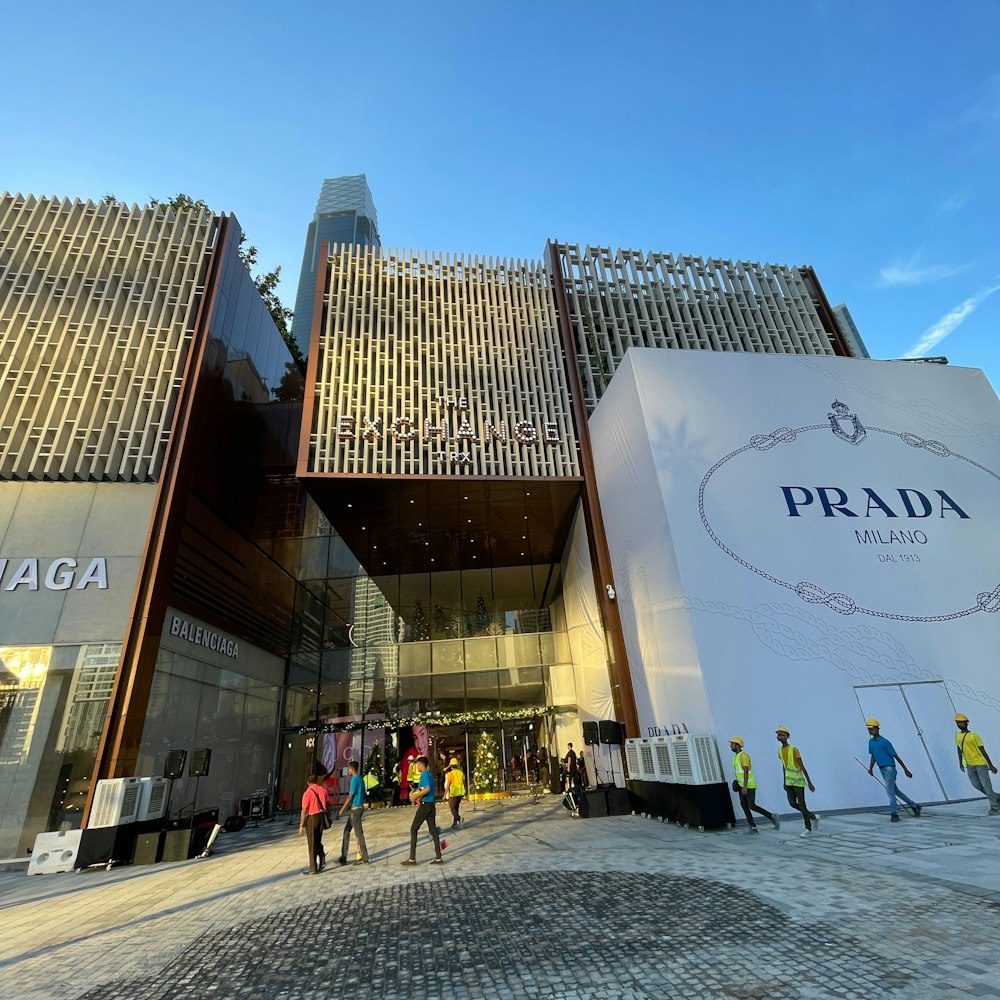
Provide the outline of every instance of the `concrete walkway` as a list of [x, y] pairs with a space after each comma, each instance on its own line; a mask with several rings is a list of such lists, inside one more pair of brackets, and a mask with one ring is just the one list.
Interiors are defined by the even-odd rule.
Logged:
[[[637, 816], [575, 820], [551, 796], [466, 808], [467, 825], [448, 839], [444, 866], [431, 866], [432, 849], [422, 833], [416, 868], [403, 868], [412, 813], [408, 808], [374, 811], [365, 818], [371, 865], [331, 867], [316, 877], [302, 877], [306, 849], [284, 820], [220, 838], [213, 858], [165, 865], [47, 876], [0, 875], [4, 934], [0, 940], [0, 998], [305, 997], [588, 997], [1000, 997], [1000, 817], [987, 817], [984, 802], [926, 808], [921, 818], [890, 824], [885, 813], [825, 817], [815, 836], [801, 840], [798, 815], [751, 838], [744, 829], [699, 833]], [[339, 826], [326, 834], [329, 861], [339, 853]]]

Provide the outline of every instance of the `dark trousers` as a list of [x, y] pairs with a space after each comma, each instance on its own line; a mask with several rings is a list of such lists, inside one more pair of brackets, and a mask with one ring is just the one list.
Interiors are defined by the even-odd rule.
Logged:
[[341, 857], [346, 860], [348, 855], [350, 836], [353, 831], [357, 839], [363, 861], [368, 861], [368, 852], [363, 830], [363, 807], [352, 807], [348, 814], [343, 833]]
[[756, 825], [750, 811], [756, 812], [761, 815], [770, 820], [772, 816], [771, 812], [755, 804], [755, 795], [756, 789], [746, 789], [745, 793], [740, 793], [739, 797], [741, 805], [748, 823], [751, 827], [755, 827]]
[[460, 823], [460, 818], [459, 809], [463, 796], [450, 796], [448, 802], [451, 813], [453, 817], [453, 826], [458, 826]]
[[309, 871], [314, 872], [325, 865], [325, 853], [322, 841], [324, 815], [320, 813], [306, 816], [305, 831], [307, 843]]
[[786, 793], [788, 802], [790, 806], [800, 812], [803, 816], [806, 830], [812, 830], [811, 822], [812, 816], [806, 805], [805, 798], [806, 787], [802, 786], [785, 786]]
[[410, 833], [410, 859], [415, 861], [417, 837], [421, 825], [426, 822], [434, 845], [436, 858], [441, 858], [441, 850], [436, 821], [435, 803], [428, 803], [420, 802], [417, 806], [416, 813], [411, 824]]

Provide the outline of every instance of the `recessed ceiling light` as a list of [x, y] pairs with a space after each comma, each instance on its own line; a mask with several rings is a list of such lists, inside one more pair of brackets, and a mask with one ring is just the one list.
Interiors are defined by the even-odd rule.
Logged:
[[350, 503], [348, 503], [347, 506], [348, 508], [352, 508], [353, 505]]
[[472, 523], [472, 519], [468, 519], [467, 522], [468, 523]]
[[526, 555], [524, 554], [526, 553], [522, 551], [520, 554], [522, 556]]
[[364, 531], [366, 530], [366, 527], [364, 526], [362, 526], [361, 530]]
[[416, 502], [412, 499], [409, 500], [410, 504], [414, 504]]

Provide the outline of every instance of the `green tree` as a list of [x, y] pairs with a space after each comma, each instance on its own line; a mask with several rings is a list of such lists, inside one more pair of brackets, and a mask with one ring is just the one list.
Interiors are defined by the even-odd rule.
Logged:
[[471, 781], [472, 789], [475, 793], [496, 792], [501, 790], [501, 778], [497, 743], [490, 733], [483, 731], [476, 746], [473, 772]]
[[[253, 281], [290, 352], [297, 367], [304, 374], [305, 361], [297, 342], [291, 334], [289, 325], [294, 312], [281, 302], [277, 292], [281, 271], [281, 265], [263, 274], [254, 274], [258, 252], [255, 246], [246, 244], [246, 234], [242, 233], [240, 241], [239, 252], [240, 258], [251, 274]], [[150, 205], [164, 213], [168, 210], [190, 212], [211, 211], [207, 203], [200, 199], [195, 199], [184, 193], [179, 193], [166, 201], [150, 198]], [[101, 200], [109, 204], [117, 204], [117, 199], [110, 193]], [[274, 391], [282, 399], [284, 391], [280, 387]]]

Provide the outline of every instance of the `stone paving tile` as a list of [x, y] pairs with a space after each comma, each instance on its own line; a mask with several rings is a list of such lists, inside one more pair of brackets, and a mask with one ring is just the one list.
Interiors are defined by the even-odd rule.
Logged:
[[[273, 823], [220, 842], [220, 853], [206, 861], [31, 879], [0, 875], [0, 908], [9, 932], [0, 939], [0, 996], [21, 998], [403, 996], [454, 997], [919, 997], [1000, 996], [993, 985], [1000, 904], [978, 895], [981, 869], [994, 871], [999, 823], [991, 827], [966, 806], [935, 810], [934, 823], [917, 820], [891, 825], [878, 813], [824, 818], [819, 836], [803, 841], [794, 822], [751, 839], [739, 829], [701, 834], [633, 816], [575, 822], [553, 800], [468, 812], [469, 826], [451, 839], [444, 867], [399, 868], [407, 847], [408, 809], [372, 814], [365, 824], [374, 864], [301, 878], [303, 846], [288, 827]], [[891, 866], [919, 859], [939, 859], [915, 874]], [[363, 975], [347, 981], [355, 952]], [[423, 841], [417, 855], [425, 863], [432, 853]]]

